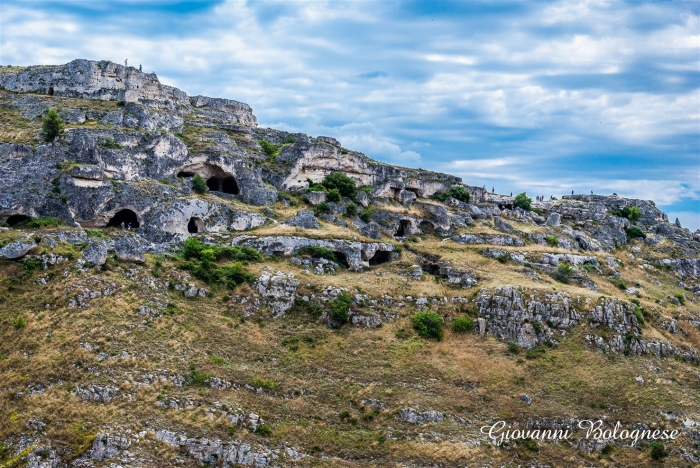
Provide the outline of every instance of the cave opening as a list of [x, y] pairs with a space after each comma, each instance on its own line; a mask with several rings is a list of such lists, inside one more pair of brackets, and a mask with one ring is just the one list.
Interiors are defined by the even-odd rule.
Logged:
[[8, 226], [12, 227], [22, 222], [27, 221], [31, 219], [29, 216], [23, 215], [12, 215], [7, 218], [6, 223]]
[[334, 251], [335, 259], [336, 257], [336, 262], [342, 265], [347, 268], [351, 267], [350, 266], [347, 260], [347, 256], [343, 253], [338, 251]]
[[388, 262], [392, 259], [392, 252], [388, 251], [378, 250], [374, 255], [369, 261], [369, 266], [373, 266], [381, 264]]
[[107, 227], [121, 227], [122, 221], [125, 227], [131, 226], [131, 229], [136, 229], [140, 227], [137, 216], [135, 212], [129, 209], [123, 209], [115, 213], [116, 214], [108, 221]]
[[396, 230], [395, 237], [402, 237], [406, 235], [410, 232], [411, 228], [411, 222], [408, 220], [401, 220]]
[[421, 230], [424, 234], [434, 234], [435, 230], [435, 228], [434, 224], [428, 221], [422, 221], [419, 225], [419, 226]]
[[224, 193], [236, 195], [240, 193], [239, 187], [235, 178], [231, 177], [212, 177], [207, 180], [207, 184], [208, 188], [212, 191], [216, 191]]
[[177, 177], [188, 178], [192, 177], [196, 174], [195, 173], [186, 171], [182, 171], [177, 173]]
[[188, 223], [188, 233], [194, 234], [204, 232], [204, 224], [202, 220], [198, 217], [191, 217]]
[[47, 93], [49, 96], [53, 96], [54, 94], [54, 89], [53, 85], [50, 85], [47, 91]]

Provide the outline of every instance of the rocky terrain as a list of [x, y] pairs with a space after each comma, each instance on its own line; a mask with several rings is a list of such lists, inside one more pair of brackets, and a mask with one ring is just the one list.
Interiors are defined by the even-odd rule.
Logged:
[[[0, 67], [0, 467], [321, 466], [447, 467], [452, 466], [691, 466], [700, 462], [700, 235], [672, 222], [651, 201], [599, 195], [570, 195], [521, 207], [513, 197], [491, 193], [451, 175], [387, 165], [343, 146], [337, 139], [259, 128], [251, 106], [232, 100], [191, 95], [160, 83], [156, 75], [104, 61], [77, 60], [61, 66]], [[568, 441], [515, 441], [499, 446], [479, 429], [502, 419], [514, 427], [543, 429], [570, 426], [585, 418], [630, 427], [676, 429], [681, 435], [654, 453], [652, 441], [587, 440], [578, 432]], [[414, 316], [423, 311], [438, 312], [444, 332], [440, 340], [424, 338], [414, 326]], [[41, 138], [42, 120], [53, 107], [65, 123], [65, 132], [51, 142]], [[329, 174], [348, 175], [355, 187], [344, 194], [328, 185]]]

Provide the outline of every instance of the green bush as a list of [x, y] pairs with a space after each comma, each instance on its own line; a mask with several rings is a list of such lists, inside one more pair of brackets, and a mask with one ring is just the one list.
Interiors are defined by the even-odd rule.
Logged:
[[323, 309], [319, 306], [310, 301], [302, 299], [298, 297], [294, 299], [294, 304], [290, 310], [293, 313], [307, 313], [314, 317], [318, 317], [322, 315]]
[[442, 202], [444, 202], [447, 198], [451, 197], [456, 199], [465, 203], [469, 203], [470, 199], [470, 195], [467, 189], [462, 186], [457, 185], [451, 187], [447, 191], [443, 192], [435, 193], [434, 198]]
[[500, 262], [501, 263], [507, 263], [510, 258], [508, 254], [506, 253], [502, 253], [496, 257], [496, 260]]
[[326, 213], [330, 212], [331, 208], [331, 207], [328, 202], [323, 202], [321, 203], [320, 203], [314, 207], [314, 211], [318, 214], [319, 213]]
[[259, 377], [256, 377], [251, 380], [252, 385], [257, 388], [262, 388], [268, 390], [273, 390], [278, 387], [278, 383], [271, 379]]
[[559, 240], [557, 236], [553, 235], [546, 235], [544, 238], [548, 245], [554, 247], [558, 247], [559, 243]]
[[530, 451], [536, 452], [540, 451], [536, 440], [534, 440], [531, 438], [525, 438], [521, 440], [516, 443], [523, 445], [526, 449]]
[[281, 145], [276, 145], [270, 142], [260, 139], [262, 140], [257, 140], [266, 155], [268, 156], [268, 160], [274, 160], [277, 156], [279, 154], [279, 150]]
[[370, 210], [366, 208], [360, 213], [359, 217], [363, 222], [368, 223], [371, 221], [371, 214], [372, 214], [371, 210]]
[[269, 436], [273, 433], [272, 432], [271, 428], [265, 424], [260, 424], [255, 431], [255, 434], [258, 435], [265, 437]]
[[514, 206], [519, 207], [524, 210], [529, 211], [531, 210], [531, 205], [532, 201], [531, 198], [527, 197], [526, 193], [524, 192], [515, 196], [514, 201]]
[[609, 278], [609, 281], [618, 288], [622, 290], [623, 290], [627, 289], [627, 285], [621, 280], [617, 278]]
[[668, 452], [665, 447], [663, 443], [659, 441], [654, 441], [649, 444], [650, 450], [650, 457], [655, 460], [659, 460], [667, 456]]
[[684, 305], [685, 303], [685, 296], [682, 294], [675, 294], [674, 297], [677, 298], [681, 305]]
[[355, 194], [356, 190], [355, 182], [345, 174], [340, 172], [335, 172], [325, 177], [322, 183], [328, 190], [337, 189], [343, 197], [351, 197]]
[[515, 355], [519, 354], [520, 350], [520, 346], [513, 342], [509, 342], [507, 346], [508, 352]]
[[339, 202], [341, 199], [341, 195], [338, 189], [330, 189], [327, 193], [327, 201], [332, 202]]
[[[257, 262], [262, 260], [260, 253], [250, 247], [234, 246], [223, 247], [216, 245], [208, 246], [198, 239], [191, 237], [185, 243], [179, 255], [186, 261], [179, 266], [190, 272], [197, 278], [209, 284], [220, 284], [232, 289], [243, 283], [252, 283], [258, 278], [245, 270], [243, 263]], [[221, 266], [215, 262], [224, 260], [232, 260], [237, 263]]]
[[546, 352], [546, 348], [543, 346], [536, 346], [536, 347], [529, 349], [526, 353], [526, 358], [529, 359], [537, 359], [543, 356]]
[[358, 206], [353, 203], [349, 203], [345, 206], [346, 210], [345, 215], [349, 217], [355, 217], [357, 213], [357, 207]]
[[474, 327], [475, 320], [471, 317], [457, 317], [452, 321], [451, 326], [452, 331], [456, 333], [463, 333], [472, 331]]
[[190, 364], [190, 378], [193, 386], [201, 387], [205, 386], [207, 381], [211, 378], [211, 374], [199, 372], [194, 364]]
[[13, 321], [13, 325], [15, 329], [19, 329], [27, 327], [26, 326], [26, 320], [22, 315], [18, 315]]
[[308, 191], [315, 191], [328, 192], [327, 188], [320, 183], [316, 183], [311, 180], [311, 179], [307, 178], [306, 180], [308, 184], [307, 192]]
[[42, 136], [46, 142], [52, 142], [57, 137], [64, 133], [64, 129], [65, 125], [55, 109], [50, 108], [47, 113], [42, 119]]
[[203, 194], [207, 192], [208, 192], [208, 187], [206, 183], [202, 177], [198, 175], [194, 175], [191, 179], [192, 184], [192, 188], [196, 193]]
[[343, 292], [338, 295], [338, 297], [330, 301], [328, 306], [329, 314], [329, 318], [331, 319], [333, 326], [340, 327], [349, 321], [349, 307], [353, 302], [353, 298], [347, 293]]
[[413, 326], [419, 336], [428, 339], [432, 339], [441, 340], [443, 336], [442, 323], [442, 317], [434, 311], [419, 311], [412, 318]]
[[628, 241], [629, 241], [636, 238], [646, 238], [646, 235], [639, 227], [635, 226], [630, 226], [630, 227], [626, 229], [627, 237]]
[[552, 278], [559, 282], [567, 284], [572, 277], [574, 273], [574, 269], [570, 264], [566, 263], [559, 263], [556, 270], [551, 274]]
[[296, 251], [296, 255], [308, 255], [312, 258], [322, 258], [338, 263], [335, 253], [331, 249], [324, 247], [312, 246], [308, 245], [301, 248]]
[[122, 147], [114, 138], [110, 137], [104, 137], [106, 138], [102, 141], [98, 143], [98, 146], [105, 149], [121, 149]]
[[634, 206], [628, 206], [621, 209], [617, 209], [611, 212], [613, 215], [626, 218], [633, 224], [637, 222], [641, 217], [641, 212], [638, 207]]

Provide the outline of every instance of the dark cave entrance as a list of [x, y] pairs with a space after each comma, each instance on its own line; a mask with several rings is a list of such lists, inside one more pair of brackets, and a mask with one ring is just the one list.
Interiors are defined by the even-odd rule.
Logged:
[[424, 234], [434, 234], [435, 230], [435, 228], [434, 224], [428, 221], [422, 221], [419, 225], [420, 228]]
[[202, 220], [198, 217], [191, 217], [188, 223], [188, 233], [194, 234], [204, 232], [204, 224]]
[[500, 210], [506, 210], [504, 209], [513, 210], [513, 205], [511, 204], [499, 204], [498, 206]]
[[411, 226], [412, 223], [408, 220], [401, 220], [396, 230], [395, 237], [402, 237], [406, 235], [410, 232]]
[[6, 222], [8, 226], [12, 227], [24, 221], [27, 221], [31, 219], [29, 216], [23, 215], [12, 215], [7, 218]]
[[130, 223], [132, 229], [136, 229], [140, 227], [137, 216], [132, 210], [128, 209], [122, 209], [116, 213], [110, 220], [107, 225], [107, 227], [121, 227], [121, 223], [124, 222], [125, 227], [128, 227]]
[[336, 258], [337, 263], [341, 264], [342, 265], [347, 268], [351, 267], [350, 266], [347, 260], [347, 255], [341, 252], [335, 251], [334, 250], [334, 254]]
[[373, 257], [369, 261], [369, 266], [373, 266], [385, 263], [391, 261], [392, 257], [392, 252], [388, 251], [377, 251]]
[[47, 91], [47, 93], [49, 96], [53, 96], [54, 94], [54, 89], [53, 85], [50, 85]]
[[212, 191], [216, 191], [236, 195], [240, 192], [238, 184], [235, 178], [231, 177], [212, 177], [207, 180], [207, 187]]
[[182, 171], [177, 173], [177, 177], [180, 178], [189, 178], [194, 176], [196, 174], [192, 172]]

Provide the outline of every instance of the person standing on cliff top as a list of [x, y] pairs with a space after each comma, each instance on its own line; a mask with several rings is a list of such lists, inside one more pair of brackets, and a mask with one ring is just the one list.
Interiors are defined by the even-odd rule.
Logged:
[[128, 67], [128, 59], [125, 59], [124, 64], [125, 62], [125, 67]]

